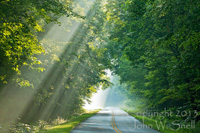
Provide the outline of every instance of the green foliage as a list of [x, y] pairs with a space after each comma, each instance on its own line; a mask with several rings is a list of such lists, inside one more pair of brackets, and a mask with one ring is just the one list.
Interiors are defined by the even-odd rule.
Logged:
[[137, 96], [140, 103], [140, 108], [144, 110], [147, 109], [152, 109], [162, 110], [165, 108], [170, 108], [187, 107], [187, 110], [195, 110], [200, 111], [199, 100], [199, 85], [200, 70], [199, 53], [199, 32], [200, 26], [198, 22], [199, 21], [200, 1], [195, 1], [185, 0], [181, 1], [177, 0], [174, 1], [166, 0], [159, 1], [135, 0], [117, 1], [114, 0], [106, 2], [105, 6], [105, 13], [107, 22], [104, 27], [108, 27], [104, 34], [108, 35], [106, 39], [102, 37], [102, 39], [107, 41], [105, 46], [108, 50], [108, 54], [112, 64], [113, 72], [119, 76], [122, 84], [128, 84], [124, 88], [124, 92], [131, 101], [135, 102], [136, 99], [132, 97]]
[[[86, 2], [80, 2], [49, 0], [48, 2], [40, 0], [4, 0], [0, 2], [1, 6], [0, 11], [0, 46], [0, 95], [5, 96], [0, 98], [0, 103], [6, 107], [0, 110], [0, 115], [7, 119], [4, 115], [8, 110], [12, 110], [12, 106], [23, 110], [23, 113], [12, 114], [8, 119], [22, 117], [23, 122], [31, 123], [31, 121], [56, 119], [59, 116], [68, 119], [73, 115], [81, 113], [85, 98], [88, 101], [91, 96], [100, 86], [104, 89], [111, 85], [104, 70], [109, 69], [115, 74], [119, 76], [121, 85], [116, 87], [119, 91], [127, 96], [129, 105], [133, 106], [137, 106], [143, 109], [152, 109], [163, 110], [163, 108], [170, 108], [175, 111], [178, 107], [184, 108], [185, 106], [186, 110], [200, 111], [200, 59], [200, 38], [200, 27], [199, 23], [200, 19], [200, 2], [197, 0], [161, 0], [122, 0], [96, 1], [93, 6], [90, 0]], [[92, 9], [87, 13], [86, 17], [80, 16], [86, 14], [83, 8], [91, 6]], [[59, 29], [62, 34], [55, 33], [51, 35], [47, 33], [52, 30]], [[54, 27], [55, 23], [60, 24], [59, 19], [64, 24], [64, 28]], [[65, 35], [71, 29], [75, 35]], [[75, 18], [65, 21], [68, 16], [75, 17]], [[19, 101], [20, 104], [14, 104], [14, 101]], [[72, 23], [77, 29], [73, 27], [69, 28]], [[77, 20], [77, 18], [86, 18], [83, 20]], [[67, 41], [64, 38], [73, 38]], [[25, 104], [26, 98], [29, 105]], [[134, 104], [136, 100], [140, 102]], [[25, 105], [22, 109], [21, 105]]]
[[[1, 83], [7, 83], [11, 76], [15, 73], [22, 75], [19, 69], [21, 66], [28, 65], [32, 66], [39, 63], [39, 60], [37, 60], [37, 56], [45, 52], [41, 44], [38, 39], [38, 33], [44, 31], [44, 27], [48, 24], [54, 22], [59, 23], [58, 20], [59, 17], [64, 15], [67, 16], [75, 16], [80, 18], [81, 16], [74, 12], [73, 12], [71, 7], [72, 3], [71, 1], [60, 2], [56, 0], [45, 1], [39, 0], [28, 1], [28, 0], [4, 0], [0, 2], [1, 6], [0, 13], [1, 16], [0, 21], [1, 21], [0, 28], [1, 29], [0, 34], [0, 46], [1, 44], [0, 53], [0, 71]], [[38, 71], [44, 71], [44, 68], [39, 68]]]
[[[4, 125], [11, 123], [20, 117], [23, 123], [33, 123], [39, 120], [42, 129], [45, 124], [42, 124], [46, 121], [48, 122], [59, 117], [61, 117], [67, 120], [76, 115], [83, 113], [83, 109], [84, 101], [89, 99], [101, 86], [104, 89], [110, 85], [109, 79], [104, 75], [106, 74], [105, 69], [108, 67], [104, 65], [104, 63], [109, 64], [109, 60], [105, 57], [106, 49], [98, 44], [98, 37], [93, 35], [98, 34], [103, 25], [102, 11], [98, 8], [101, 2], [99, 0], [95, 5], [91, 6], [91, 1], [85, 2], [79, 2], [51, 0], [47, 2], [39, 0], [30, 1], [14, 0], [8, 1], [1, 1], [1, 6], [0, 13], [2, 17], [0, 28], [1, 28], [0, 39], [1, 44], [0, 53], [0, 95], [4, 95], [0, 99], [1, 108], [0, 113], [1, 118], [0, 123], [4, 122], [2, 127], [7, 128]], [[55, 29], [56, 25], [60, 19], [63, 24], [64, 28]], [[74, 11], [82, 11], [79, 13], [88, 15], [83, 17]], [[91, 7], [91, 9], [88, 14], [85, 7]], [[73, 35], [68, 35], [70, 34], [68, 30], [72, 30]], [[52, 33], [51, 29], [54, 30], [58, 33]], [[84, 20], [77, 18], [85, 18]], [[60, 33], [62, 36], [58, 37]], [[5, 129], [0, 129], [1, 131]]]
[[47, 122], [43, 120], [39, 120], [38, 122], [38, 126], [40, 130], [43, 129], [45, 129], [48, 123]]
[[28, 133], [33, 131], [31, 126], [27, 124], [21, 123], [16, 123], [18, 124], [14, 127], [16, 128], [11, 129], [10, 132], [13, 133], [17, 133], [28, 132]]
[[50, 132], [68, 133], [77, 125], [88, 118], [96, 114], [99, 110], [94, 110], [96, 111], [93, 111], [86, 113], [83, 114], [74, 118], [67, 122], [56, 126], [50, 127], [44, 130], [40, 130], [39, 133], [46, 133], [44, 132], [52, 133]]

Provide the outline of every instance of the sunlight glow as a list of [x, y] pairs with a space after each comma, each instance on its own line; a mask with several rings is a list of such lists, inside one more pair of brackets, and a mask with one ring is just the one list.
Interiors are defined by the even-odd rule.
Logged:
[[82, 108], [89, 110], [96, 109], [100, 109], [104, 108], [106, 101], [109, 90], [110, 89], [102, 90], [100, 89], [96, 92], [98, 93], [93, 94], [92, 98], [91, 99], [91, 103], [86, 102], [85, 106]]

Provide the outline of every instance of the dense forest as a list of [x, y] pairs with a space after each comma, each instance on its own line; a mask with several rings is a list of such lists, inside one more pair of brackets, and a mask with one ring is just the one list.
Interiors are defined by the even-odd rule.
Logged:
[[110, 69], [113, 75], [118, 76], [120, 81], [114, 89], [124, 95], [127, 99], [126, 105], [130, 108], [136, 108], [140, 110], [153, 110], [162, 111], [165, 109], [175, 111], [178, 109], [192, 112], [191, 116], [186, 115], [187, 120], [193, 119], [198, 121], [200, 108], [200, 17], [200, 1], [196, 0], [98, 0], [94, 1], [90, 0], [77, 1], [69, 0], [50, 0], [46, 1], [38, 0], [2, 0], [0, 3], [0, 46], [0, 103], [1, 107], [0, 112], [0, 124], [2, 132], [13, 131], [17, 131], [15, 124], [21, 122], [29, 124], [42, 120], [49, 121], [61, 117], [67, 119], [82, 112], [85, 100], [89, 101], [91, 96], [100, 88], [105, 89], [112, 84], [106, 74], [106, 70]]
[[200, 79], [200, 48], [199, 41], [200, 33], [199, 20], [200, 2], [193, 0], [185, 0], [181, 1], [177, 0], [174, 1], [168, 0], [157, 1], [139, 0], [114, 1], [109, 1], [106, 5], [106, 22], [105, 27], [111, 28], [105, 32], [109, 35], [106, 39], [107, 45], [105, 46], [108, 50], [109, 57], [111, 58], [113, 67], [113, 72], [120, 76], [121, 83], [126, 83], [126, 87], [121, 90], [123, 92], [125, 88], [128, 97], [137, 96], [140, 100], [142, 108], [152, 108], [160, 110], [167, 108], [176, 108], [181, 107], [187, 109], [195, 110], [199, 111], [200, 107], [199, 87]]

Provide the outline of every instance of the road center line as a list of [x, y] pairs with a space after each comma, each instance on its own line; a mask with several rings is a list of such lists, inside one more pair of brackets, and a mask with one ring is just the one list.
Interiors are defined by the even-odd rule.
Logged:
[[[113, 110], [112, 112], [112, 119], [111, 123], [114, 130], [118, 133], [122, 133], [117, 127], [115, 123], [115, 118]], [[114, 125], [114, 126], [113, 127], [113, 125]]]
[[111, 123], [113, 128], [116, 132], [117, 133], [119, 133], [115, 128], [113, 125], [113, 119], [112, 117]]

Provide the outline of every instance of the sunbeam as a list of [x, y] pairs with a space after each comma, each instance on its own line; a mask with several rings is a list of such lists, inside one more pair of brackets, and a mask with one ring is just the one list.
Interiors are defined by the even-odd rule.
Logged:
[[[84, 24], [87, 24], [94, 15], [95, 11], [94, 7], [91, 6], [94, 4], [94, 1], [89, 0], [85, 3], [89, 3], [81, 5], [84, 10], [84, 14], [86, 15], [86, 20], [77, 20], [74, 18], [62, 17], [57, 21], [61, 22], [60, 26], [57, 24], [51, 24], [46, 28], [48, 29], [46, 33], [41, 35], [44, 38], [40, 38], [40, 42], [44, 48], [46, 54], [36, 55], [38, 63], [38, 65], [48, 63], [48, 67], [38, 69], [42, 72], [37, 80], [38, 82], [34, 84], [34, 88], [27, 90], [21, 89], [22, 90], [14, 89], [14, 87], [11, 83], [4, 86], [1, 92], [1, 95], [4, 95], [0, 102], [1, 107], [0, 114], [1, 121], [8, 124], [11, 123], [15, 123], [20, 118], [27, 122], [37, 120], [37, 119], [46, 120], [55, 113], [55, 109], [60, 105], [55, 104], [59, 101], [61, 104], [66, 100], [73, 103], [69, 106], [74, 106], [73, 102], [69, 99], [71, 97], [65, 98], [63, 94], [67, 93], [70, 97], [70, 95], [74, 97], [77, 92], [73, 92], [76, 91], [72, 89], [68, 90], [70, 86], [64, 86], [68, 89], [63, 89], [63, 86], [72, 80], [74, 84], [79, 84], [79, 77], [86, 68], [80, 66], [79, 57], [75, 54], [82, 46], [84, 36], [87, 31], [87, 25], [85, 28]], [[19, 68], [24, 77], [31, 79], [35, 76], [34, 70], [27, 66], [22, 66], [24, 67]], [[34, 109], [33, 106], [36, 100], [39, 104], [43, 101], [37, 101], [42, 100], [48, 99], [50, 95], [52, 99], [47, 100], [44, 106], [38, 106]], [[12, 125], [3, 124], [7, 128], [3, 131], [7, 132]], [[11, 88], [13, 88], [11, 92], [6, 91]], [[68, 113], [61, 110], [60, 109], [60, 113]], [[48, 59], [52, 59], [53, 62], [49, 62]], [[17, 75], [12, 77], [17, 79]], [[84, 53], [84, 52], [80, 51], [79, 54]], [[31, 88], [31, 85], [26, 85], [30, 88]], [[45, 95], [46, 92], [48, 96], [44, 97]], [[71, 79], [75, 74], [75, 78]], [[44, 94], [43, 98], [40, 94]], [[76, 106], [80, 106], [78, 102]], [[50, 51], [55, 48], [55, 51]], [[56, 117], [60, 114], [57, 111], [58, 115]]]

